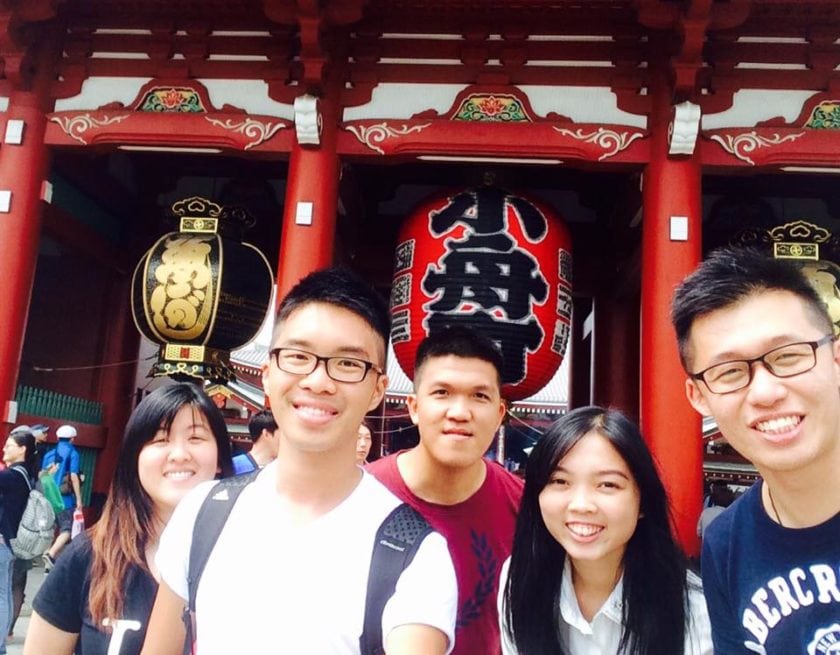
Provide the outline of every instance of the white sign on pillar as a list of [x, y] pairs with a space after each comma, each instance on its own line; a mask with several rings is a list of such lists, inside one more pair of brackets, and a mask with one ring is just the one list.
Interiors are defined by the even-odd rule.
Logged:
[[18, 416], [18, 403], [14, 400], [10, 400], [5, 403], [5, 410], [3, 420], [8, 423], [16, 423]]
[[21, 145], [23, 141], [23, 133], [25, 124], [23, 120], [17, 119], [7, 120], [4, 140], [4, 144]]
[[670, 216], [670, 241], [688, 241], [688, 216]]
[[313, 211], [314, 206], [313, 202], [307, 202], [301, 201], [296, 203], [295, 223], [298, 225], [312, 225]]

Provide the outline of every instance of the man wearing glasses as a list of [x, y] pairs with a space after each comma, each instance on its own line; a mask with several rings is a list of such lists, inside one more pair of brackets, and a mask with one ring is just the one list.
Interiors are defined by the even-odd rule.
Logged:
[[[331, 269], [311, 274], [295, 286], [281, 303], [275, 323], [269, 360], [263, 365], [263, 385], [280, 433], [278, 456], [240, 494], [209, 557], [198, 587], [195, 608], [195, 642], [197, 655], [278, 653], [332, 655], [359, 654], [371, 557], [378, 528], [401, 501], [356, 464], [357, 429], [366, 413], [379, 404], [386, 390], [385, 347], [390, 325], [386, 304], [365, 282], [346, 271]], [[382, 644], [387, 655], [444, 655], [452, 650], [457, 596], [455, 573], [444, 538], [434, 532], [425, 537], [410, 564], [402, 572], [381, 616]], [[181, 502], [162, 536], [156, 560], [162, 579], [143, 652], [155, 655], [182, 653], [184, 631], [180, 616], [188, 591], [189, 545], [200, 506], [206, 497], [214, 498], [213, 482], [199, 486]], [[374, 585], [377, 571], [370, 571]]]
[[701, 414], [713, 416], [727, 442], [754, 464], [763, 478], [709, 526], [703, 543], [702, 570], [716, 653], [815, 654], [834, 653], [840, 640], [840, 486], [836, 482], [840, 464], [840, 349], [824, 304], [799, 270], [786, 263], [746, 250], [727, 249], [714, 252], [677, 288], [671, 309], [682, 362], [688, 374], [686, 390], [689, 401]]

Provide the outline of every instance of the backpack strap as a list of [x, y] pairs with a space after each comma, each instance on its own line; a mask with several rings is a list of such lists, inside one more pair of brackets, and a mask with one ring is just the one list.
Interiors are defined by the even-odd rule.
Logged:
[[413, 508], [404, 503], [397, 506], [380, 525], [375, 538], [369, 573], [362, 635], [360, 639], [360, 655], [384, 655], [382, 628], [382, 616], [386, 603], [394, 593], [399, 577], [412, 561], [424, 538], [433, 530], [426, 520]]
[[31, 479], [27, 470], [22, 466], [18, 464], [13, 464], [10, 468], [17, 471], [23, 475], [28, 487], [31, 492], [34, 487], [33, 483]]
[[187, 633], [184, 649], [185, 655], [191, 654], [195, 637], [195, 611], [197, 591], [204, 569], [230, 514], [242, 491], [256, 478], [260, 470], [247, 474], [223, 479], [213, 486], [204, 500], [197, 514], [193, 529], [188, 566], [188, 603], [184, 610], [183, 618]]

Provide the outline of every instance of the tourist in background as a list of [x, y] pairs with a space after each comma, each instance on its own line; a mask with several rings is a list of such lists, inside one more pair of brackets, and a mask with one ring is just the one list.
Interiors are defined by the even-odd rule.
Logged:
[[0, 472], [0, 626], [3, 630], [0, 642], [0, 654], [6, 654], [6, 636], [13, 617], [12, 578], [15, 558], [11, 549], [11, 540], [15, 538], [31, 490], [34, 485], [36, 470], [35, 437], [30, 431], [14, 433], [8, 437], [3, 452], [3, 461], [7, 468]]

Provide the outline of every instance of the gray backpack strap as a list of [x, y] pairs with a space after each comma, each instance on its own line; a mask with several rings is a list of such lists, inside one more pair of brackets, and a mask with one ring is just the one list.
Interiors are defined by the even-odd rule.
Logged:
[[195, 608], [197, 591], [204, 569], [230, 514], [242, 491], [256, 478], [260, 471], [258, 470], [247, 474], [223, 479], [213, 486], [201, 505], [194, 524], [190, 549], [188, 572], [188, 604], [185, 608], [183, 618], [186, 629], [186, 636], [184, 650], [185, 655], [192, 653], [195, 636]]
[[382, 615], [386, 604], [394, 592], [400, 575], [409, 566], [425, 537], [433, 530], [426, 520], [414, 509], [406, 504], [401, 504], [394, 509], [381, 524], [376, 534], [369, 571], [363, 628], [360, 640], [360, 655], [384, 655], [382, 628]]

